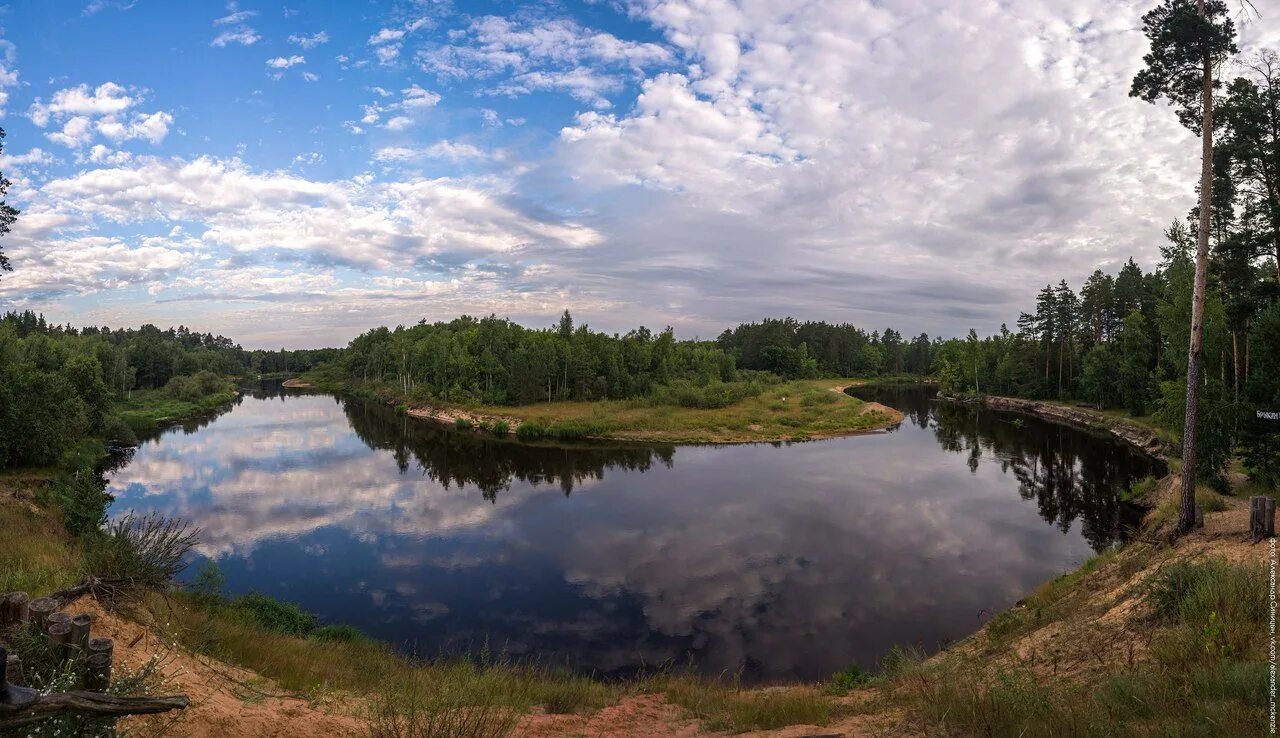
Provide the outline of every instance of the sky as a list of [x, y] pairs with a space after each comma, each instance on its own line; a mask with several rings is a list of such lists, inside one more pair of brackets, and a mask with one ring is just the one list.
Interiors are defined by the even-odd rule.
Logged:
[[[672, 325], [681, 337], [712, 337], [735, 323], [785, 315], [936, 335], [993, 332], [1027, 308], [1042, 285], [1065, 278], [1077, 286], [1095, 267], [1114, 272], [1130, 255], [1146, 268], [1156, 263], [1163, 228], [1193, 208], [1199, 144], [1168, 109], [1127, 97], [1147, 44], [1139, 20], [1154, 0], [544, 0], [239, 0], [10, 0], [0, 14], [0, 121], [7, 133], [0, 169], [13, 183], [7, 200], [24, 212], [2, 245], [16, 271], [0, 276], [0, 309], [37, 309], [54, 322], [111, 326], [178, 325], [225, 334], [253, 348], [340, 346], [367, 328], [495, 313], [532, 326], [550, 325], [564, 308], [600, 331]], [[1280, 47], [1280, 16], [1273, 13], [1239, 24], [1242, 53]]]

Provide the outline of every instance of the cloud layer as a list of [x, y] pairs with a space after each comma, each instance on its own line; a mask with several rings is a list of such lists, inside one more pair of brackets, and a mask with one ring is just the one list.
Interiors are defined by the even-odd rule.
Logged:
[[[182, 105], [157, 104], [177, 93], [135, 86], [129, 79], [70, 81], [31, 94], [25, 117], [54, 146], [11, 151], [5, 167], [24, 215], [6, 248], [21, 269], [0, 281], [0, 300], [79, 321], [68, 301], [97, 321], [192, 319], [238, 337], [283, 310], [292, 316], [284, 343], [341, 343], [366, 326], [488, 310], [542, 322], [568, 305], [602, 328], [672, 323], [685, 335], [710, 335], [730, 323], [783, 314], [945, 334], [994, 330], [1014, 317], [1043, 283], [1155, 257], [1161, 229], [1193, 205], [1197, 147], [1169, 112], [1126, 96], [1146, 44], [1138, 26], [1145, 2], [940, 0], [631, 0], [593, 15], [572, 15], [555, 5], [526, 7], [506, 16], [465, 16], [443, 2], [406, 2], [351, 28], [271, 19], [233, 3], [203, 24], [217, 33], [205, 55], [249, 54], [275, 83], [246, 95], [247, 104], [266, 104], [295, 85], [338, 91], [319, 112], [267, 115], [314, 115], [305, 145], [266, 130], [254, 145], [272, 156], [202, 152], [200, 140], [185, 135]], [[1280, 24], [1265, 15], [1241, 26], [1244, 53], [1280, 42]], [[0, 92], [19, 90], [15, 44], [6, 45]], [[136, 296], [106, 299], [126, 287]]]

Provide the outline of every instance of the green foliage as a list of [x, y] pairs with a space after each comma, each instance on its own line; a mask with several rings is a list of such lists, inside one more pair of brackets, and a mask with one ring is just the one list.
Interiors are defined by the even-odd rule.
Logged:
[[1206, 16], [1200, 17], [1196, 0], [1165, 0], [1143, 17], [1143, 30], [1150, 42], [1150, 51], [1144, 58], [1145, 67], [1134, 77], [1130, 95], [1154, 103], [1163, 99], [1176, 108], [1177, 116], [1184, 126], [1198, 133], [1200, 129], [1202, 86], [1202, 64], [1215, 68], [1237, 51], [1234, 41], [1235, 33], [1230, 13], [1224, 0], [1204, 0]]
[[105, 481], [89, 468], [81, 468], [74, 472], [65, 474], [44, 487], [40, 494], [42, 500], [56, 504], [62, 512], [64, 524], [71, 535], [80, 536], [98, 531], [105, 518], [105, 512], [111, 498], [105, 491]]
[[295, 604], [281, 601], [256, 593], [249, 593], [232, 601], [231, 608], [237, 613], [245, 617], [258, 626], [275, 633], [299, 636], [307, 636], [317, 629], [318, 623], [314, 615], [303, 610]]
[[868, 685], [874, 678], [872, 674], [864, 671], [856, 664], [852, 664], [847, 668], [833, 674], [826, 684], [826, 691], [831, 694], [843, 695], [855, 689]]
[[1146, 476], [1132, 483], [1129, 488], [1123, 490], [1120, 494], [1120, 500], [1127, 502], [1141, 502], [1147, 500], [1148, 496], [1155, 488], [1158, 482], [1154, 476]]
[[490, 427], [492, 433], [497, 436], [504, 436], [510, 433], [510, 424], [504, 420], [495, 420]]
[[201, 563], [197, 569], [195, 575], [187, 585], [187, 590], [196, 602], [206, 606], [224, 602], [226, 578], [214, 560], [208, 559]]
[[455, 419], [455, 426], [457, 430], [464, 431], [472, 430], [473, 424], [470, 419], [460, 417]]
[[[1237, 409], [1226, 393], [1221, 383], [1215, 379], [1209, 379], [1201, 389], [1197, 419], [1198, 433], [1196, 446], [1198, 458], [1197, 479], [1220, 489], [1226, 489], [1226, 470], [1235, 446]], [[1186, 389], [1185, 378], [1180, 380], [1161, 383], [1162, 397], [1159, 415], [1163, 423], [1181, 436], [1184, 430]]]
[[89, 571], [102, 582], [109, 597], [116, 598], [131, 596], [142, 591], [165, 591], [186, 565], [185, 559], [198, 540], [199, 530], [176, 518], [167, 518], [155, 513], [139, 516], [130, 512], [107, 523], [100, 533], [87, 537], [85, 543], [85, 560]]
[[347, 625], [326, 625], [318, 627], [310, 634], [312, 638], [323, 641], [349, 643], [367, 640], [369, 639], [357, 628]]

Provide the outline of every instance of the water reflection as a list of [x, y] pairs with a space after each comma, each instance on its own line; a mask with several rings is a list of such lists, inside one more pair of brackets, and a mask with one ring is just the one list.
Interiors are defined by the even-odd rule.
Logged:
[[297, 602], [330, 622], [347, 622], [420, 653], [458, 652], [483, 645], [603, 674], [690, 660], [706, 673], [742, 671], [747, 679], [816, 678], [856, 661], [870, 666], [889, 645], [911, 643], [930, 648], [974, 630], [982, 613], [997, 610], [1116, 537], [1116, 490], [1149, 470], [1146, 462], [1099, 438], [1032, 420], [1020, 424], [988, 411], [933, 404], [918, 390], [877, 398], [908, 411], [908, 420], [892, 433], [796, 445], [668, 448], [532, 447], [430, 426], [371, 404], [276, 391], [255, 394], [196, 433], [170, 432], [142, 446], [130, 464], [110, 475], [117, 508], [162, 509], [205, 527], [203, 554], [217, 559], [233, 591], [257, 590]]

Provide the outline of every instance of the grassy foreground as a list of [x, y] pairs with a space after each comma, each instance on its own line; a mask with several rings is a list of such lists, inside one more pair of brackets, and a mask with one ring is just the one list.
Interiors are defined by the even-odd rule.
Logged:
[[304, 377], [311, 385], [333, 391], [359, 391], [403, 408], [411, 415], [453, 424], [460, 428], [501, 434], [514, 433], [524, 440], [572, 440], [590, 438], [669, 443], [726, 443], [800, 441], [856, 433], [885, 427], [901, 420], [901, 413], [877, 404], [866, 403], [843, 393], [840, 389], [860, 382], [856, 379], [793, 380], [765, 386], [758, 393], [715, 407], [686, 406], [677, 398], [591, 401], [587, 402], [562, 401], [515, 406], [469, 404], [411, 403], [387, 387], [352, 387], [319, 378]]

